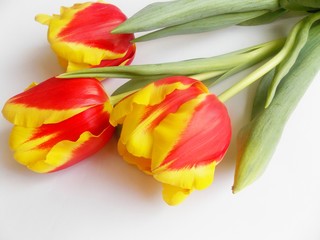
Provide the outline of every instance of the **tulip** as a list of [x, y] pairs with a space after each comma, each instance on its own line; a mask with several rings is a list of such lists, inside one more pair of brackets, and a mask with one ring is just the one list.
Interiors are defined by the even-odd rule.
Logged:
[[48, 26], [48, 40], [53, 50], [56, 54], [62, 66], [66, 67], [67, 71], [72, 71], [84, 68], [110, 66], [125, 65], [130, 64], [134, 57], [135, 53], [135, 45], [130, 42], [134, 39], [134, 34], [110, 34], [112, 30], [127, 19], [125, 15], [114, 5], [101, 2], [88, 2], [81, 4], [76, 4], [71, 7], [62, 7], [60, 11], [60, 15], [55, 15], [51, 16], [42, 14], [36, 15], [36, 21]]
[[9, 99], [5, 104], [2, 111], [4, 117], [14, 125], [9, 142], [10, 147], [14, 152], [14, 158], [20, 163], [26, 166], [33, 171], [41, 173], [51, 172], [60, 170], [75, 164], [96, 152], [104, 146], [111, 137], [114, 131], [114, 127], [110, 125], [109, 118], [112, 108], [108, 97], [99, 81], [93, 78], [73, 79], [63, 79], [51, 78], [37, 85], [35, 84], [25, 91]]
[[201, 82], [187, 77], [177, 76], [162, 79], [150, 84], [138, 91], [121, 100], [114, 108], [111, 114], [110, 121], [113, 126], [123, 125], [118, 143], [119, 154], [129, 163], [134, 165], [147, 174], [151, 175], [163, 185], [163, 199], [170, 205], [175, 205], [181, 202], [194, 190], [206, 189], [213, 181], [215, 167], [222, 159], [226, 152], [230, 142], [231, 134], [231, 128], [229, 116], [224, 104], [220, 102], [216, 96], [210, 93]]

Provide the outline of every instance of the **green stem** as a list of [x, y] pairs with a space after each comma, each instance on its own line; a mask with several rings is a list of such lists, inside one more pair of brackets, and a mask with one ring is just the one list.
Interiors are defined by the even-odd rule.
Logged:
[[219, 100], [223, 102], [227, 101], [229, 99], [259, 79], [274, 68], [275, 67], [285, 58], [292, 48], [295, 42], [296, 35], [298, 34], [300, 28], [303, 24], [303, 22], [299, 22], [299, 23], [295, 25], [287, 39], [284, 46], [283, 47], [279, 53], [266, 63], [248, 75], [230, 88], [225, 91], [218, 96]]
[[129, 78], [150, 77], [154, 77], [157, 75], [185, 75], [183, 76], [193, 75], [206, 72], [216, 72], [227, 71], [245, 63], [248, 66], [253, 65], [263, 60], [271, 55], [284, 45], [282, 40], [275, 40], [277, 41], [272, 41], [226, 54], [207, 58], [194, 59], [176, 62], [157, 64], [151, 64], [109, 67], [93, 68], [85, 69], [74, 72], [65, 73], [58, 76], [60, 78], [96, 77], [101, 78]]
[[297, 59], [300, 52], [305, 45], [307, 41], [309, 34], [309, 32], [313, 24], [320, 19], [320, 12], [316, 13], [304, 18], [300, 29], [295, 40], [295, 43], [292, 49], [288, 54], [284, 60], [277, 66], [275, 74], [273, 79], [270, 85], [267, 98], [266, 101], [265, 108], [267, 108], [270, 104], [274, 96], [275, 96], [276, 90], [279, 84], [283, 78], [290, 70], [293, 65]]
[[200, 74], [191, 75], [188, 77], [196, 79], [200, 81], [202, 81], [210, 79], [214, 77], [220, 76], [221, 75], [225, 73], [225, 71], [211, 71], [213, 72], [198, 73]]

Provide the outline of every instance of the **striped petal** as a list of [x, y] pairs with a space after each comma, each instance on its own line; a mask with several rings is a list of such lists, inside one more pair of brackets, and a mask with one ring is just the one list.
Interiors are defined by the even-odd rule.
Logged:
[[101, 84], [98, 80], [89, 78], [85, 79], [63, 79], [51, 78], [9, 99], [4, 106], [2, 112], [5, 118], [13, 124], [26, 127], [37, 127], [43, 124], [57, 123], [73, 116], [93, 106], [104, 104], [108, 99], [108, 98]]
[[155, 179], [167, 185], [171, 185], [170, 191], [164, 189], [163, 193], [163, 197], [166, 202], [171, 205], [179, 204], [186, 196], [177, 198], [177, 193], [180, 197], [181, 191], [185, 193], [194, 189], [201, 190], [206, 188], [211, 185], [214, 177], [214, 172], [216, 164], [222, 159], [229, 145], [231, 136], [231, 130], [230, 121], [226, 110], [223, 104], [219, 102], [215, 96], [210, 94], [202, 94], [202, 95], [182, 105], [177, 112], [166, 117], [155, 130], [154, 135], [154, 142], [158, 142], [153, 146], [152, 165], [152, 173]]
[[198, 81], [185, 77], [171, 77], [154, 82], [123, 100], [116, 105], [111, 115], [112, 125], [122, 124], [122, 130], [118, 145], [119, 152], [127, 161], [147, 173], [152, 174], [154, 178], [163, 184], [163, 198], [170, 205], [180, 204], [193, 190], [201, 190], [206, 188], [213, 182], [215, 166], [220, 162], [227, 150], [231, 137], [231, 126], [228, 113], [224, 105], [214, 95], [209, 93], [206, 87]]
[[[182, 105], [176, 113], [170, 115], [160, 123], [155, 132], [155, 140], [164, 144], [160, 148], [158, 143], [154, 148], [152, 170], [166, 166], [166, 168], [174, 170], [191, 167], [198, 165], [205, 165], [214, 161], [219, 162], [223, 157], [229, 145], [231, 137], [231, 125], [227, 110], [223, 104], [212, 94], [203, 94]], [[167, 138], [169, 128], [171, 136]]]
[[131, 45], [129, 49], [123, 57], [115, 59], [108, 60], [102, 60], [99, 65], [93, 65], [82, 63], [75, 63], [70, 61], [68, 62], [61, 58], [60, 57], [59, 61], [62, 66], [67, 68], [67, 72], [70, 72], [80, 70], [86, 68], [95, 68], [99, 67], [116, 66], [130, 65], [134, 58], [136, 48], [134, 44], [132, 45]]
[[[51, 16], [40, 14], [36, 16], [36, 20], [41, 23], [48, 25], [48, 39], [53, 50], [60, 59], [65, 59], [67, 63], [67, 71], [104, 64], [103, 60], [110, 60], [123, 59], [120, 63], [117, 61], [113, 63], [118, 65], [123, 64], [129, 59], [133, 57], [132, 52], [135, 48], [130, 41], [134, 39], [134, 34], [110, 34], [111, 30], [126, 20], [126, 17], [116, 6], [102, 2], [97, 2], [93, 3], [89, 2], [88, 3], [76, 4], [69, 8], [63, 6], [60, 11], [60, 15], [55, 15]], [[126, 55], [129, 51], [129, 56]]]
[[94, 153], [104, 146], [111, 137], [115, 129], [108, 122], [109, 117], [108, 106], [98, 105], [78, 114], [73, 117], [59, 123], [53, 124], [46, 124], [36, 128], [28, 128], [20, 126], [15, 126], [11, 134], [10, 141], [10, 146], [15, 153], [14, 156], [17, 161], [34, 171], [39, 172], [49, 172], [62, 169], [72, 165], [80, 161]]
[[[129, 97], [118, 104], [113, 111], [111, 116], [111, 120], [115, 125], [119, 123], [119, 119], [124, 119], [120, 140], [121, 144], [125, 146], [126, 150], [129, 154], [139, 158], [151, 159], [152, 149], [154, 144], [153, 141], [154, 135], [153, 130], [167, 115], [176, 111], [182, 103], [191, 99], [202, 93], [202, 90], [192, 85], [187, 90], [183, 89], [182, 84], [177, 82], [171, 86], [167, 85], [168, 89], [157, 95], [156, 93], [161, 90], [161, 85], [157, 86], [151, 85], [145, 89], [142, 93], [145, 96], [150, 96], [150, 100], [154, 101], [152, 106], [146, 106], [149, 102], [144, 102], [139, 100], [145, 100], [141, 94], [141, 92], [138, 92]], [[151, 99], [154, 95], [160, 99], [156, 104], [155, 99]], [[137, 161], [134, 161], [140, 169], [144, 168], [146, 167], [141, 167]], [[178, 89], [171, 91], [175, 88], [182, 88], [182, 90]], [[131, 112], [127, 112], [130, 108]], [[167, 89], [162, 87], [163, 90]], [[125, 119], [123, 117], [125, 113]]]
[[208, 89], [200, 82], [193, 79], [181, 76], [177, 76], [175, 77], [170, 77], [162, 79], [150, 84], [133, 94], [120, 101], [113, 110], [112, 114], [110, 118], [110, 122], [115, 126], [119, 124], [123, 124], [125, 119], [130, 112], [134, 112], [134, 106], [138, 105], [147, 106], [151, 106], [159, 104], [169, 95], [176, 90], [184, 90], [188, 89], [193, 86], [193, 92], [208, 92]]
[[214, 178], [214, 174], [216, 163], [217, 162], [213, 162], [209, 164], [202, 166], [194, 166], [194, 167], [177, 170], [162, 170], [158, 169], [156, 172], [152, 172], [154, 178], [160, 182], [165, 183], [163, 186], [163, 199], [170, 205], [176, 205], [181, 203], [194, 189], [198, 190], [202, 190], [206, 188], [212, 184]]
[[151, 173], [151, 159], [146, 158], [142, 157], [138, 157], [134, 155], [129, 152], [128, 151], [125, 145], [120, 141], [118, 143], [118, 150], [119, 154], [123, 157], [124, 160], [130, 164], [135, 165], [139, 169], [145, 173], [150, 175]]

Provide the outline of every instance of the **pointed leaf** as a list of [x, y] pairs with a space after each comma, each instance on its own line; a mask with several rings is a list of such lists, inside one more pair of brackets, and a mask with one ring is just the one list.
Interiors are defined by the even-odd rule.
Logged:
[[317, 0], [281, 0], [280, 3], [281, 6], [285, 8], [290, 10], [301, 11], [311, 11], [320, 8], [320, 2]]
[[[289, 73], [288, 73], [279, 86], [275, 97], [270, 106], [266, 109], [258, 111], [256, 109], [255, 117], [247, 126], [243, 128], [239, 135], [239, 148], [234, 181], [233, 192], [238, 192], [251, 184], [261, 176], [265, 170], [276, 148], [277, 144], [280, 139], [283, 129], [288, 119], [319, 69], [320, 53], [319, 36], [320, 38], [320, 25], [311, 29], [308, 41], [300, 54], [298, 59]], [[270, 75], [262, 81], [268, 81]]]
[[285, 9], [277, 9], [277, 10], [269, 12], [266, 13], [254, 18], [240, 23], [239, 25], [244, 26], [248, 26], [259, 25], [268, 23], [272, 22], [276, 20], [289, 11]]
[[268, 107], [272, 100], [276, 91], [277, 87], [284, 76], [288, 73], [295, 62], [301, 50], [304, 46], [305, 45], [308, 38], [310, 28], [315, 21], [319, 20], [320, 16], [320, 13], [316, 13], [308, 17], [304, 18], [300, 25], [298, 32], [294, 40], [294, 44], [291, 48], [284, 60], [277, 66], [274, 78], [270, 86], [270, 87], [266, 101], [266, 107]]
[[219, 0], [178, 0], [174, 1], [155, 3], [149, 5], [138, 12], [114, 30], [113, 33], [128, 33], [145, 31], [172, 26], [189, 22], [195, 20], [222, 14], [236, 12], [245, 12], [259, 10], [273, 10], [278, 9], [278, 0], [261, 0], [257, 1], [247, 0], [235, 0], [231, 1]]
[[135, 39], [134, 42], [139, 42], [151, 40], [166, 37], [168, 36], [179, 35], [197, 33], [206, 32], [238, 24], [261, 15], [268, 11], [251, 11], [253, 12], [236, 13], [232, 13], [213, 16], [177, 25], [165, 28], [142, 36]]

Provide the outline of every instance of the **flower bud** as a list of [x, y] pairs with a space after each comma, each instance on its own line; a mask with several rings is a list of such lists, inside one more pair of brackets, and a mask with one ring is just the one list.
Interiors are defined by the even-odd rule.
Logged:
[[231, 136], [231, 128], [229, 116], [224, 104], [220, 102], [216, 96], [208, 92], [207, 88], [199, 81], [187, 77], [177, 76], [162, 79], [150, 84], [119, 102], [114, 108], [109, 121], [115, 126], [121, 124], [122, 128], [118, 145], [118, 151], [127, 162], [137, 166], [142, 171], [152, 176], [163, 185], [163, 198], [170, 205], [175, 205], [181, 202], [194, 190], [199, 190], [207, 188], [213, 182], [215, 166], [220, 162], [228, 148]]
[[71, 7], [61, 7], [60, 14], [51, 16], [42, 14], [36, 16], [37, 21], [48, 26], [48, 40], [53, 50], [56, 54], [62, 66], [66, 67], [67, 71], [73, 71], [85, 68], [111, 66], [126, 65], [130, 64], [134, 57], [135, 51], [135, 45], [130, 42], [134, 39], [134, 34], [110, 34], [111, 30], [127, 19], [125, 15], [114, 5], [101, 2], [88, 2], [81, 4], [76, 4]]
[[108, 97], [99, 81], [91, 78], [75, 79], [63, 79], [51, 78], [37, 85], [33, 86], [25, 91], [9, 99], [4, 106], [2, 113], [7, 120], [14, 124], [10, 139], [10, 146], [14, 153], [14, 158], [20, 163], [26, 166], [33, 171], [41, 173], [51, 172], [63, 169], [72, 165], [95, 153], [106, 144], [111, 137], [114, 131], [114, 127], [109, 124], [109, 117], [112, 107], [109, 101]]

